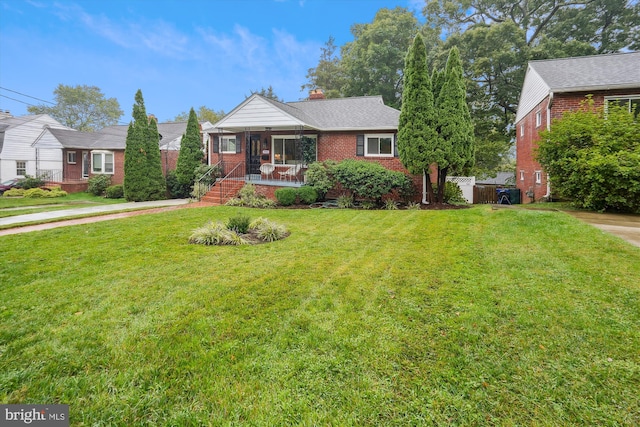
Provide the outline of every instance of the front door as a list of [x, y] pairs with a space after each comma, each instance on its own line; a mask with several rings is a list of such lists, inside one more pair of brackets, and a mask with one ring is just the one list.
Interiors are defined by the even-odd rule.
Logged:
[[260, 174], [261, 136], [256, 134], [252, 134], [247, 148], [247, 162], [249, 166], [249, 174]]

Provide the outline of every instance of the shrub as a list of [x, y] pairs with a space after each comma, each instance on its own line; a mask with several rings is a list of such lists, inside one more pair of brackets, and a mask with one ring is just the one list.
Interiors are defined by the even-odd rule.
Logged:
[[111, 176], [104, 174], [100, 174], [98, 175], [94, 175], [89, 178], [87, 192], [93, 195], [98, 196], [103, 196], [106, 190], [111, 184]]
[[209, 185], [201, 182], [196, 182], [193, 186], [191, 193], [191, 196], [193, 199], [200, 200], [210, 189]]
[[384, 206], [385, 210], [397, 210], [398, 208], [397, 202], [392, 199], [386, 199], [384, 203]]
[[314, 203], [318, 199], [318, 195], [316, 190], [310, 186], [306, 185], [299, 188], [297, 192], [298, 197], [302, 203], [310, 204]]
[[218, 177], [220, 177], [220, 168], [217, 166], [211, 166], [202, 164], [195, 169], [195, 180], [198, 181], [203, 182], [209, 185], [213, 185]]
[[315, 189], [319, 198], [324, 199], [327, 192], [335, 186], [335, 182], [331, 170], [336, 163], [331, 161], [324, 162], [314, 162], [309, 165], [305, 175], [306, 184]]
[[259, 218], [250, 223], [250, 229], [255, 230], [258, 238], [266, 242], [271, 242], [285, 238], [288, 232], [287, 229], [283, 225], [275, 223], [264, 218]]
[[413, 202], [409, 202], [407, 205], [407, 210], [421, 210], [421, 204], [419, 203]]
[[368, 200], [360, 202], [360, 205], [362, 209], [369, 210], [373, 209], [376, 207], [376, 203], [372, 201]]
[[337, 182], [341, 184], [344, 189], [351, 190], [353, 194], [361, 198], [370, 199], [380, 201], [383, 196], [390, 193], [393, 189], [399, 189], [410, 186], [408, 182], [409, 178], [402, 172], [388, 170], [378, 163], [359, 160], [347, 159], [334, 166], [332, 170]]
[[445, 185], [443, 197], [443, 202], [451, 204], [463, 204], [467, 202], [463, 195], [462, 191], [457, 183], [453, 182], [446, 182]]
[[112, 199], [116, 199], [123, 198], [124, 196], [124, 192], [123, 185], [119, 184], [117, 185], [113, 185], [106, 188], [105, 194], [106, 198]]
[[276, 203], [274, 201], [267, 198], [263, 195], [258, 194], [256, 190], [255, 185], [248, 183], [243, 186], [243, 187], [238, 193], [236, 197], [229, 200], [226, 204], [228, 206], [238, 206], [260, 208], [269, 208], [274, 207]]
[[235, 231], [227, 229], [222, 222], [210, 222], [202, 227], [200, 227], [194, 230], [189, 238], [189, 243], [193, 243], [207, 245], [242, 245], [250, 243], [247, 240], [238, 235]]
[[354, 204], [353, 197], [351, 196], [341, 195], [343, 196], [339, 196], [337, 200], [337, 204], [338, 208], [345, 208], [343, 209], [349, 208], [353, 208]]
[[238, 215], [229, 219], [226, 225], [227, 229], [237, 231], [235, 232], [243, 234], [248, 231], [250, 222], [250, 217], [243, 215]]
[[3, 197], [23, 197], [26, 190], [25, 190], [21, 188], [14, 188], [4, 192]]
[[46, 183], [41, 179], [39, 178], [26, 175], [24, 179], [20, 180], [16, 185], [16, 187], [26, 190], [43, 186]]
[[281, 205], [285, 206], [289, 206], [295, 203], [297, 195], [296, 189], [292, 188], [280, 188], [275, 191], [276, 198]]
[[69, 194], [65, 191], [61, 190], [61, 188], [59, 187], [54, 187], [49, 190], [50, 191], [45, 191], [43, 197], [47, 198], [51, 198], [62, 197], [66, 196]]
[[187, 198], [190, 196], [191, 186], [188, 184], [182, 184], [178, 181], [175, 170], [167, 172], [166, 181], [167, 189], [169, 197], [174, 199], [181, 198]]

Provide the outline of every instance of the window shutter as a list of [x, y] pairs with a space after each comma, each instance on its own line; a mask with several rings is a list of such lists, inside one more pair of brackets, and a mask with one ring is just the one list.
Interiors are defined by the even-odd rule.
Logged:
[[394, 134], [393, 147], [393, 156], [395, 157], [399, 157], [397, 143], [397, 134]]
[[356, 152], [356, 156], [364, 156], [364, 152], [365, 152], [364, 148], [365, 138], [363, 134], [358, 134], [357, 137]]
[[219, 138], [218, 136], [214, 136], [213, 141], [213, 152], [215, 153], [219, 153]]
[[241, 138], [236, 137], [236, 153], [241, 153]]

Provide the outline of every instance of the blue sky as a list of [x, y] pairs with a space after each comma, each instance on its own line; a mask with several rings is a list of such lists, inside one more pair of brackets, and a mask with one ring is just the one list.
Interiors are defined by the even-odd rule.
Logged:
[[321, 48], [332, 35], [338, 47], [353, 39], [349, 28], [356, 23], [371, 23], [378, 9], [402, 6], [419, 13], [422, 0], [127, 0], [80, 0], [74, 1], [0, 0], [0, 110], [10, 110], [13, 115], [27, 114], [27, 103], [38, 104], [43, 103], [27, 96], [53, 102], [53, 91], [59, 84], [98, 86], [107, 98], [116, 97], [124, 113], [120, 122], [130, 122], [135, 92], [142, 89], [147, 111], [163, 121], [172, 119], [181, 112], [204, 105], [211, 109], [229, 112], [252, 92], [271, 85], [278, 96], [286, 101], [294, 101], [308, 96], [301, 89], [308, 69], [317, 65]]

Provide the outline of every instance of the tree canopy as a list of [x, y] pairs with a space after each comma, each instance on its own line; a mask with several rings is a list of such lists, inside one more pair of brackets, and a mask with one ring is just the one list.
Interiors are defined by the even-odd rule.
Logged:
[[[200, 106], [197, 111], [196, 114], [198, 122], [204, 121], [208, 121], [213, 124], [217, 122], [222, 119], [225, 115], [224, 110], [215, 111], [205, 106]], [[188, 112], [183, 112], [177, 115], [174, 119], [174, 121], [179, 122], [184, 122], [189, 120], [190, 115], [190, 111]]]
[[79, 131], [89, 132], [99, 130], [107, 126], [115, 125], [124, 113], [121, 109], [116, 98], [106, 98], [98, 87], [85, 85], [71, 86], [59, 84], [54, 93], [55, 105], [50, 106], [46, 105], [28, 106], [27, 111], [32, 114], [47, 114], [57, 120], [64, 125]]
[[318, 65], [308, 71], [306, 88], [321, 87], [329, 97], [372, 95], [382, 95], [387, 105], [400, 108], [402, 101], [402, 73], [406, 53], [416, 32], [420, 31], [427, 50], [427, 63], [435, 69], [444, 69], [450, 48], [458, 47], [466, 81], [467, 96], [476, 136], [476, 155], [473, 174], [491, 174], [512, 166], [510, 158], [515, 137], [513, 123], [528, 61], [640, 49], [640, 3], [636, 0], [560, 0], [556, 1], [518, 0], [512, 2], [483, 0], [426, 0], [422, 12], [426, 22], [420, 24], [413, 13], [405, 9], [380, 9], [372, 22], [352, 25], [353, 40], [338, 48], [331, 38], [323, 48]]

